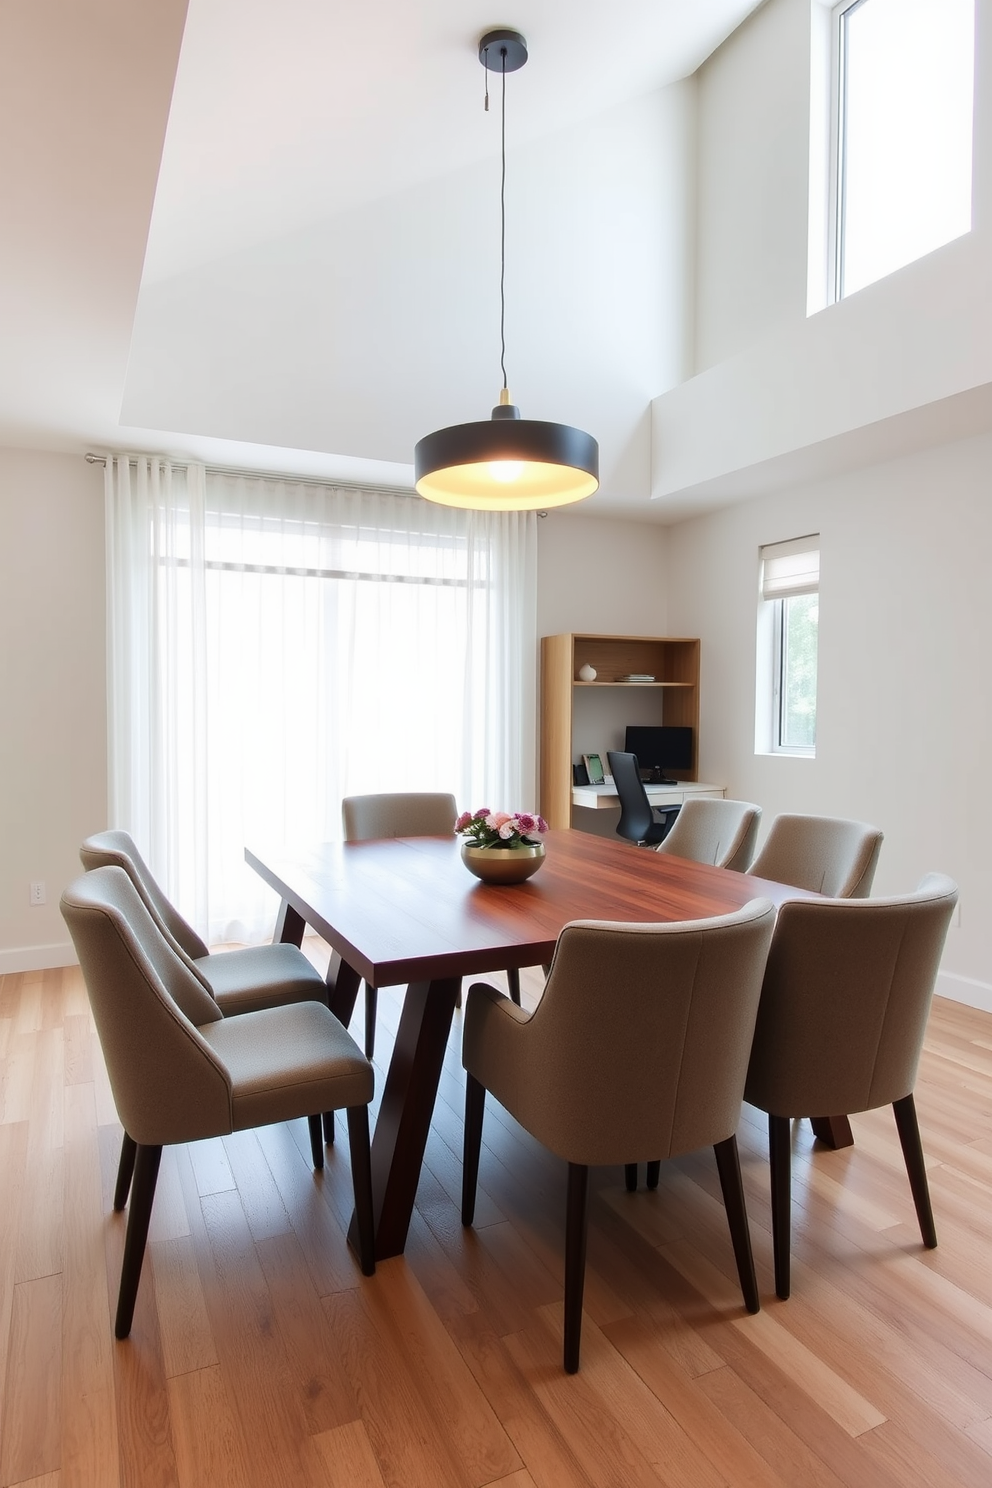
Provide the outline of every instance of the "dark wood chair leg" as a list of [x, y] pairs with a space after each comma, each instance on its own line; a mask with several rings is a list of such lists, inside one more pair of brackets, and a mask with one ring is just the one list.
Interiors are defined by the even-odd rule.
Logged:
[[638, 1182], [638, 1165], [635, 1163], [625, 1165], [624, 1170], [626, 1191], [633, 1193], [637, 1190]]
[[[340, 956], [337, 952], [332, 950], [329, 959], [328, 967], [325, 977], [326, 997], [329, 1010], [333, 1013], [338, 977], [342, 964]], [[333, 1146], [335, 1140], [334, 1123], [334, 1111], [323, 1112], [322, 1120], [323, 1138], [325, 1144]]]
[[768, 1115], [772, 1226], [776, 1293], [783, 1301], [789, 1297], [791, 1288], [791, 1122], [789, 1118]]
[[365, 987], [365, 1030], [364, 1051], [367, 1058], [371, 1060], [374, 1054], [376, 1019], [377, 1013], [377, 989], [366, 982]]
[[749, 1313], [757, 1313], [760, 1307], [736, 1137], [735, 1135], [714, 1146], [721, 1185], [744, 1302]]
[[126, 1205], [134, 1168], [136, 1151], [136, 1144], [126, 1131], [123, 1137], [113, 1203], [114, 1210], [118, 1212], [122, 1211]]
[[892, 1105], [924, 1245], [927, 1248], [936, 1248], [938, 1243], [931, 1203], [914, 1097], [912, 1093]]
[[515, 968], [511, 968], [506, 971], [508, 990], [510, 998], [518, 1007], [521, 1006], [520, 979], [519, 969]]
[[308, 1122], [313, 1168], [317, 1171], [322, 1170], [324, 1165], [322, 1133], [322, 1119], [321, 1114], [311, 1115], [307, 1118]]
[[659, 1185], [661, 1164], [660, 1160], [653, 1160], [647, 1163], [646, 1187], [650, 1190], [657, 1190]]
[[815, 1138], [832, 1149], [837, 1150], [855, 1144], [848, 1115], [836, 1115], [834, 1116], [811, 1117], [810, 1121]]
[[463, 1153], [463, 1172], [461, 1218], [463, 1226], [471, 1226], [474, 1216], [485, 1102], [485, 1087], [466, 1071], [466, 1090]]
[[147, 1146], [137, 1145], [116, 1317], [115, 1324], [115, 1337], [125, 1339], [130, 1333], [162, 1151], [161, 1146]]
[[566, 1373], [575, 1374], [579, 1367], [581, 1327], [585, 1265], [586, 1261], [588, 1166], [568, 1163], [565, 1264], [564, 1329], [564, 1368]]
[[347, 1115], [355, 1204], [355, 1210], [359, 1257], [362, 1273], [368, 1277], [375, 1273], [373, 1192], [372, 1187], [368, 1106], [348, 1107]]

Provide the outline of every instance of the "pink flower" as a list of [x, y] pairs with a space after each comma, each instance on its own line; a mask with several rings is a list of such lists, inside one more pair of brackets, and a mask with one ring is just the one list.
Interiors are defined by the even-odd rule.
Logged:
[[546, 820], [540, 815], [538, 815], [536, 829], [541, 834], [545, 833], [549, 831], [549, 826]]
[[506, 818], [500, 825], [498, 829], [500, 838], [506, 840], [511, 838], [516, 835], [516, 826], [511, 818]]
[[537, 818], [531, 814], [525, 813], [519, 813], [514, 817], [519, 829], [522, 833], [528, 833], [537, 829]]
[[466, 811], [459, 816], [455, 824], [455, 832], [462, 832], [465, 828], [473, 819], [472, 813]]
[[474, 819], [479, 820], [485, 820], [490, 816], [491, 812], [490, 808], [480, 808], [474, 814]]
[[[486, 818], [486, 825], [495, 830], [501, 830], [505, 824], [512, 822], [512, 818], [509, 813], [501, 812], [496, 812]], [[503, 834], [501, 831], [501, 835], [513, 835], [511, 834]]]

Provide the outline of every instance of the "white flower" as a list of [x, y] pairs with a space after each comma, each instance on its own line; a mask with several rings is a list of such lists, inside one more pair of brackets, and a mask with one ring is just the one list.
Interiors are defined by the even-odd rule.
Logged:
[[516, 835], [515, 825], [511, 822], [505, 822], [498, 828], [500, 838], [505, 840], [511, 838]]

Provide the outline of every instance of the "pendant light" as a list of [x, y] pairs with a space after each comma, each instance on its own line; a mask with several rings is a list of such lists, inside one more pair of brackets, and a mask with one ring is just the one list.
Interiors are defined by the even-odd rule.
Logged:
[[502, 387], [499, 400], [489, 420], [451, 426], [425, 436], [415, 446], [415, 484], [419, 495], [446, 506], [501, 511], [542, 510], [584, 499], [598, 490], [598, 443], [591, 435], [570, 426], [521, 418], [510, 398], [505, 369], [505, 201], [506, 158], [505, 111], [506, 74], [522, 67], [528, 59], [525, 38], [516, 31], [500, 29], [487, 32], [479, 41], [479, 60], [488, 71], [498, 73], [502, 79], [500, 216], [501, 224], [500, 320]]

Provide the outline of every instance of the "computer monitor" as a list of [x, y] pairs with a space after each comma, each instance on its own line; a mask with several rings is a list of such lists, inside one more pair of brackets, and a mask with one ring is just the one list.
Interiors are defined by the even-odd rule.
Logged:
[[687, 726], [627, 726], [625, 732], [625, 751], [636, 755], [641, 770], [663, 775], [668, 770], [688, 770], [692, 768], [693, 758], [693, 729]]

